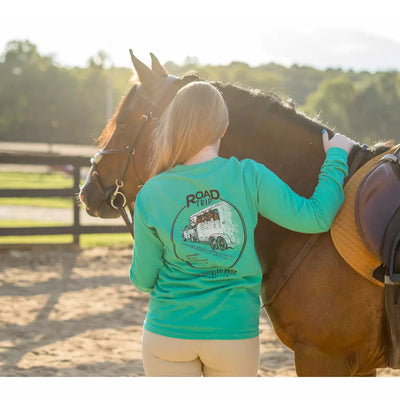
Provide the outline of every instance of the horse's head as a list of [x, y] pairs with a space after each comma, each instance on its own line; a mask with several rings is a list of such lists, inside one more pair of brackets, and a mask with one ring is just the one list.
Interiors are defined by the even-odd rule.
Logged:
[[132, 59], [137, 75], [137, 81], [124, 98], [114, 115], [99, 138], [100, 144], [103, 148], [91, 160], [92, 164], [80, 193], [80, 198], [90, 216], [105, 218], [116, 218], [121, 215], [121, 211], [126, 204], [132, 210], [132, 205], [141, 186], [147, 179], [147, 167], [151, 135], [154, 128], [154, 122], [162, 113], [182, 84], [180, 79], [169, 75], [152, 53], [152, 70], [141, 62], [131, 53]]

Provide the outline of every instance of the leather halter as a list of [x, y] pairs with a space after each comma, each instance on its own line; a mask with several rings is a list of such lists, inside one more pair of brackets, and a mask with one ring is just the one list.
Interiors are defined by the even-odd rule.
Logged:
[[[135, 164], [134, 156], [137, 142], [140, 138], [143, 131], [149, 122], [158, 119], [153, 115], [168, 89], [175, 81], [180, 79], [169, 74], [164, 80], [159, 92], [154, 99], [142, 86], [140, 89], [140, 94], [148, 100], [151, 106], [150, 110], [141, 116], [141, 125], [137, 133], [133, 138], [130, 144], [124, 147], [111, 149], [104, 149], [96, 153], [90, 160], [98, 183], [103, 193], [103, 197], [104, 201], [108, 201], [110, 206], [115, 209], [120, 211], [125, 223], [133, 238], [133, 225], [132, 216], [133, 210], [131, 204], [127, 203], [126, 197], [122, 190], [124, 184], [124, 180], [131, 158], [133, 168], [139, 188], [144, 184], [139, 177], [137, 171]], [[99, 173], [96, 167], [104, 155], [121, 154], [127, 154], [125, 163], [114, 185], [106, 187], [102, 184]], [[126, 124], [118, 123], [117, 129], [125, 130]], [[129, 217], [125, 207], [129, 207], [130, 217]], [[136, 88], [136, 94], [139, 92]]]

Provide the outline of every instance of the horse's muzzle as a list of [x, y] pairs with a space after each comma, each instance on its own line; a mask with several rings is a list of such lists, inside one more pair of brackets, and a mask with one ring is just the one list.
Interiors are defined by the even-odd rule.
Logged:
[[90, 216], [108, 219], [111, 218], [118, 218], [121, 214], [119, 210], [111, 206], [109, 198], [113, 189], [112, 187], [105, 190], [104, 191], [100, 183], [97, 172], [91, 168], [89, 171], [84, 184], [81, 188], [79, 196], [81, 202], [85, 205], [86, 211]]

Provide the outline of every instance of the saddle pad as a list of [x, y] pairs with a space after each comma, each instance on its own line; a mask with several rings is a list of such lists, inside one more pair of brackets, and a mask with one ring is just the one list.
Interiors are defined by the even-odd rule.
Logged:
[[356, 224], [355, 213], [355, 202], [357, 191], [363, 179], [370, 170], [375, 167], [381, 158], [387, 154], [394, 153], [400, 146], [399, 144], [388, 151], [377, 156], [370, 160], [359, 169], [356, 172], [345, 185], [344, 190], [345, 200], [334, 221], [331, 228], [331, 234], [332, 240], [338, 252], [341, 256], [354, 270], [367, 279], [377, 285], [384, 287], [384, 284], [373, 277], [373, 273], [376, 268], [382, 264], [381, 260], [375, 257], [367, 248], [361, 238]]

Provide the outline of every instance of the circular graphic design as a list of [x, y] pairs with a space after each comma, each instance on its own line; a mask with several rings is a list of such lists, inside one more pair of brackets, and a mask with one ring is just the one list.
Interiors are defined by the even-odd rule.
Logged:
[[188, 204], [180, 210], [174, 221], [171, 232], [171, 239], [174, 245], [174, 250], [176, 257], [188, 263], [191, 267], [199, 269], [220, 268], [231, 268], [237, 263], [241, 256], [246, 242], [246, 228], [242, 217], [236, 206], [218, 197], [217, 199], [209, 199], [206, 206], [201, 202], [193, 202], [193, 204]]

